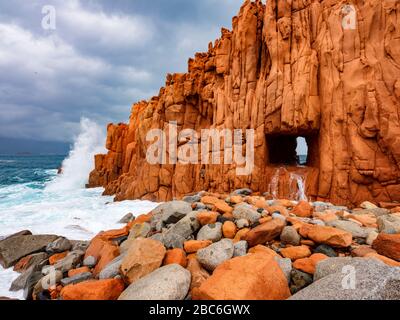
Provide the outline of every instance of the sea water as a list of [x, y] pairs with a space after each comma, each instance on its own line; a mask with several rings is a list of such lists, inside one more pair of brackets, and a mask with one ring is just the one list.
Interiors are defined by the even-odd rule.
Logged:
[[[105, 139], [102, 129], [88, 119], [81, 119], [81, 132], [76, 139], [69, 155], [43, 155], [39, 156], [21, 155], [0, 155], [0, 239], [22, 230], [29, 230], [34, 234], [54, 234], [67, 237], [72, 240], [90, 240], [100, 231], [123, 227], [117, 223], [124, 215], [130, 212], [136, 215], [147, 213], [155, 208], [158, 204], [146, 201], [133, 201], [113, 202], [113, 198], [108, 196], [102, 196], [103, 188], [86, 189], [87, 178], [94, 166], [93, 159], [94, 154], [105, 152], [103, 147]], [[20, 275], [11, 269], [5, 270], [0, 267], [0, 295], [12, 298], [22, 298], [22, 292], [9, 292], [10, 284]], [[62, 165], [63, 173], [59, 176], [56, 169]]]

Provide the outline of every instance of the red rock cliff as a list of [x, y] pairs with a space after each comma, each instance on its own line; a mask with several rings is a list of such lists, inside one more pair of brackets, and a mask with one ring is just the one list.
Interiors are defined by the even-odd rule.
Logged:
[[[116, 200], [133, 199], [169, 200], [195, 191], [206, 190], [224, 193], [245, 186], [260, 192], [275, 192], [277, 197], [289, 197], [297, 187], [290, 178], [293, 171], [305, 177], [307, 195], [313, 199], [328, 200], [338, 204], [357, 204], [365, 200], [380, 201], [400, 201], [400, 127], [399, 118], [400, 96], [400, 2], [395, 0], [268, 0], [266, 6], [260, 1], [245, 1], [237, 17], [233, 17], [233, 31], [222, 29], [222, 37], [210, 45], [207, 53], [197, 53], [194, 59], [189, 59], [188, 73], [168, 75], [166, 83], [157, 97], [133, 105], [129, 124], [109, 125], [107, 141], [108, 154], [95, 156], [96, 168], [90, 175], [89, 186], [105, 186], [105, 194], [116, 194]], [[153, 128], [166, 129], [168, 121], [177, 120], [178, 130], [189, 128], [199, 131], [204, 128], [255, 129], [255, 168], [250, 176], [236, 176], [235, 165], [149, 165], [145, 156], [150, 142], [146, 142], [146, 133]], [[302, 168], [286, 167], [284, 158], [295, 148], [295, 139], [299, 136], [306, 137], [309, 149], [307, 166]]]

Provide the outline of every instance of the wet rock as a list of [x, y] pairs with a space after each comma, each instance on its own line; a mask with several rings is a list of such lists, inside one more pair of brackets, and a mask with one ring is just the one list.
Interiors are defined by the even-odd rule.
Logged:
[[118, 221], [119, 224], [126, 224], [134, 220], [134, 215], [131, 213], [129, 213], [127, 214]]
[[188, 293], [191, 281], [191, 273], [180, 265], [172, 264], [160, 268], [133, 283], [120, 295], [119, 300], [184, 300]]
[[282, 231], [281, 236], [280, 234], [280, 239], [283, 244], [288, 244], [292, 245], [297, 246], [300, 244], [300, 240], [301, 240], [300, 236], [294, 227], [290, 226], [286, 226]]
[[233, 257], [245, 256], [247, 253], [248, 247], [248, 243], [245, 241], [239, 241], [234, 244], [234, 252]]
[[292, 269], [291, 274], [291, 281], [290, 290], [292, 294], [294, 294], [308, 286], [313, 283], [313, 277], [307, 273], [300, 271], [301, 270]]
[[3, 268], [8, 268], [14, 265], [22, 258], [30, 254], [39, 252], [44, 251], [47, 245], [52, 242], [59, 237], [55, 235], [20, 235], [5, 239], [0, 242], [0, 263]]
[[251, 206], [249, 204], [245, 203], [241, 203], [236, 205], [235, 206], [233, 212], [233, 216], [236, 220], [245, 219], [249, 221], [250, 223], [254, 223], [258, 221], [261, 217], [261, 214]]
[[72, 285], [70, 284], [75, 284], [86, 281], [92, 279], [93, 279], [93, 274], [89, 272], [85, 272], [87, 273], [81, 273], [74, 276], [62, 279], [60, 281], [63, 286]]
[[198, 241], [209, 240], [213, 242], [216, 242], [222, 239], [222, 224], [220, 223], [216, 223], [214, 224], [209, 224], [202, 227], [199, 231], [197, 235], [197, 239]]
[[[400, 272], [399, 268], [392, 268], [385, 265], [374, 264], [366, 259], [362, 258], [364, 262], [356, 265], [354, 268], [355, 282], [349, 281], [349, 269], [345, 272], [339, 271], [335, 273], [327, 275], [291, 297], [290, 300], [396, 300], [400, 299]], [[329, 259], [318, 264], [317, 268], [317, 272], [321, 265], [326, 264]]]
[[197, 258], [200, 263], [203, 267], [209, 271], [213, 271], [216, 267], [225, 261], [231, 259], [234, 253], [234, 245], [231, 239], [224, 239], [211, 245], [205, 248], [198, 251], [197, 254]]

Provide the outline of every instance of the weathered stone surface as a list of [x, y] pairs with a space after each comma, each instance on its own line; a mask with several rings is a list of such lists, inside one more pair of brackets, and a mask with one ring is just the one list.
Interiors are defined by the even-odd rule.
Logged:
[[247, 254], [248, 247], [248, 243], [245, 241], [238, 241], [238, 242], [234, 244], [234, 252], [233, 256], [236, 257], [243, 256]]
[[297, 246], [300, 244], [301, 237], [300, 236], [294, 227], [290, 226], [286, 226], [282, 231], [281, 236], [280, 234], [280, 239], [283, 244], [288, 244], [292, 245]]
[[257, 253], [240, 257], [234, 258], [221, 264], [213, 273], [211, 277], [207, 280], [197, 289], [193, 290], [193, 300], [280, 300], [287, 299], [290, 295], [287, 280], [283, 272], [274, 258], [263, 253]]
[[311, 217], [313, 212], [313, 208], [308, 201], [300, 201], [293, 209], [291, 212], [291, 213], [296, 215], [296, 216], [305, 218], [310, 217]]
[[81, 273], [73, 276], [71, 277], [65, 278], [60, 281], [63, 286], [80, 283], [91, 279], [93, 278], [93, 274], [89, 272], [84, 272], [86, 273]]
[[338, 229], [343, 230], [352, 234], [353, 238], [367, 238], [369, 232], [367, 230], [356, 223], [351, 221], [341, 220], [337, 220], [333, 221], [327, 222], [327, 225]]
[[126, 215], [121, 218], [118, 222], [118, 223], [122, 224], [126, 224], [134, 220], [134, 215], [131, 213], [127, 213]]
[[311, 252], [308, 246], [303, 246], [305, 245], [301, 246], [294, 246], [285, 248], [280, 250], [280, 253], [283, 257], [291, 259], [293, 261], [299, 259], [305, 258], [311, 256], [312, 253]]
[[191, 212], [175, 224], [162, 235], [162, 241], [167, 248], [183, 248], [184, 242], [188, 240], [193, 234], [195, 232], [200, 228], [200, 224], [197, 219], [197, 212]]
[[73, 251], [67, 254], [67, 256], [61, 260], [57, 261], [53, 266], [47, 266], [43, 267], [42, 271], [43, 275], [47, 275], [48, 274], [54, 270], [57, 270], [63, 272], [63, 273], [75, 268], [76, 266], [82, 262], [82, 260], [84, 253], [80, 251]]
[[231, 259], [234, 253], [234, 245], [231, 239], [224, 239], [211, 245], [201, 250], [197, 251], [197, 258], [200, 263], [203, 267], [209, 271], [212, 271], [225, 261]]
[[304, 238], [308, 238], [312, 240], [317, 243], [324, 244], [335, 247], [343, 247], [345, 248], [350, 246], [352, 242], [352, 234], [348, 232], [338, 229], [331, 227], [303, 224], [299, 231], [300, 235], [304, 237]]
[[322, 261], [317, 264], [316, 269], [314, 276], [314, 281], [318, 280], [329, 275], [337, 273], [341, 273], [344, 267], [349, 266], [353, 267], [357, 269], [359, 266], [363, 266], [367, 264], [372, 264], [370, 265], [376, 266], [383, 265], [382, 262], [371, 259], [363, 258], [341, 257], [335, 258], [329, 258]]
[[306, 287], [310, 285], [313, 281], [313, 277], [309, 274], [296, 269], [292, 269], [291, 274], [290, 290], [292, 294], [294, 294]]
[[188, 267], [187, 266], [187, 259], [185, 251], [182, 249], [176, 248], [167, 251], [163, 262], [163, 265], [167, 265], [176, 264], [180, 265], [184, 268]]
[[262, 224], [252, 229], [244, 236], [244, 240], [248, 242], [250, 247], [256, 246], [258, 244], [264, 244], [274, 239], [280, 235], [282, 231], [286, 224], [285, 222], [279, 219], [274, 219], [270, 221]]
[[163, 260], [166, 252], [166, 250], [162, 243], [151, 239], [144, 239], [140, 238], [136, 239], [126, 254], [121, 264], [121, 273], [125, 278], [127, 283], [132, 283], [152, 272], [161, 266]]
[[390, 215], [384, 215], [379, 217], [378, 217], [377, 221], [378, 225], [378, 228], [379, 232], [387, 233], [389, 234], [400, 233], [400, 216]]
[[209, 240], [213, 242], [218, 242], [222, 237], [222, 224], [218, 222], [219, 223], [204, 225], [199, 231], [197, 235], [197, 239], [198, 241]]
[[41, 265], [45, 263], [48, 258], [48, 254], [44, 252], [40, 252], [40, 253], [33, 254], [25, 257], [18, 261], [18, 262], [14, 267], [14, 271], [22, 273], [22, 272], [26, 271], [29, 267], [34, 266], [36, 267]]
[[[233, 21], [232, 31], [223, 28], [221, 38], [210, 44], [207, 52], [197, 54], [189, 60], [187, 73], [168, 74], [166, 82], [157, 97], [134, 104], [129, 124], [108, 125], [106, 146], [109, 153], [95, 156], [95, 169], [90, 175], [89, 186], [106, 186], [105, 194], [116, 194], [117, 200], [138, 198], [165, 201], [203, 190], [222, 193], [238, 188], [249, 188], [256, 192], [274, 194], [280, 198], [294, 198], [298, 193], [297, 181], [292, 176], [293, 171], [305, 177], [307, 195], [313, 200], [328, 200], [336, 204], [357, 205], [366, 200], [373, 202], [392, 202], [400, 200], [399, 170], [400, 154], [399, 142], [400, 126], [397, 114], [400, 99], [398, 75], [400, 71], [397, 15], [399, 10], [396, 1], [369, 0], [342, 4], [331, 0], [291, 2], [272, 0], [264, 4], [260, 1], [246, 1]], [[151, 141], [146, 142], [146, 133], [153, 128], [166, 129], [168, 121], [176, 121], [179, 129], [193, 128], [199, 133], [202, 128], [224, 128], [228, 129], [255, 128], [255, 167], [250, 176], [238, 176], [235, 172], [235, 165], [172, 164], [152, 165], [147, 162], [145, 156]], [[301, 169], [288, 166], [296, 163], [296, 137], [300, 134], [306, 137], [309, 147], [308, 165]], [[177, 148], [184, 151], [187, 145], [183, 144]]]
[[191, 274], [191, 281], [190, 290], [200, 287], [203, 282], [207, 280], [210, 276], [210, 274], [203, 268], [202, 268], [200, 264], [196, 258], [190, 258], [192, 259], [188, 259], [188, 263], [187, 270], [189, 270]]
[[[400, 269], [389, 267], [383, 264], [372, 263], [369, 259], [359, 258], [364, 260], [364, 262], [354, 263], [349, 264], [355, 268], [355, 280], [353, 288], [343, 288], [343, 284], [348, 284], [347, 278], [349, 273], [342, 273], [342, 269], [335, 273], [330, 273], [299, 292], [291, 297], [290, 300], [396, 300], [400, 299]], [[327, 259], [318, 264], [317, 269], [317, 274], [321, 265], [329, 264], [331, 259]], [[333, 270], [338, 268], [331, 268]], [[340, 262], [338, 265], [342, 265]]]
[[20, 236], [16, 236], [10, 237], [0, 241], [0, 263], [3, 268], [8, 268], [12, 266], [18, 262], [21, 258], [33, 253], [44, 251], [47, 245], [52, 242], [59, 237], [55, 235], [22, 235]]
[[142, 278], [132, 284], [120, 295], [119, 300], [183, 300], [186, 296], [189, 290], [191, 281], [191, 273], [180, 265], [172, 264], [158, 269]]
[[72, 246], [71, 242], [67, 239], [63, 237], [60, 237], [54, 241], [50, 243], [46, 246], [46, 252], [50, 254], [63, 253], [61, 252], [69, 251], [72, 247]]
[[318, 246], [317, 247], [314, 251], [314, 253], [320, 253], [325, 255], [329, 257], [337, 257], [337, 254], [335, 250], [331, 247], [327, 245], [323, 244]]
[[400, 262], [400, 234], [390, 234], [380, 233], [373, 243], [372, 246], [378, 253], [385, 256]]
[[125, 256], [125, 254], [121, 254], [109, 263], [109, 264], [105, 266], [99, 274], [99, 279], [112, 279], [119, 275], [120, 273], [120, 268], [123, 260]]
[[293, 268], [291, 259], [285, 258], [274, 257], [275, 260], [278, 264], [280, 268], [284, 274], [288, 281], [288, 283], [290, 283], [291, 277], [291, 272]]
[[316, 265], [317, 267], [318, 263], [328, 258], [329, 257], [325, 255], [320, 253], [316, 253], [310, 256], [311, 257], [296, 260], [293, 264], [293, 268], [309, 274], [314, 274], [316, 270]]
[[249, 221], [250, 223], [254, 223], [258, 221], [261, 217], [261, 214], [251, 206], [249, 204], [245, 203], [240, 203], [235, 206], [233, 211], [233, 215], [236, 220], [245, 219]]
[[61, 298], [64, 300], [117, 300], [119, 296], [120, 296], [124, 289], [124, 282], [120, 279], [108, 279], [106, 280], [91, 280], [79, 283], [75, 285], [69, 285], [63, 288], [61, 292]]
[[207, 247], [212, 244], [212, 241], [208, 240], [204, 240], [200, 241], [196, 240], [189, 240], [184, 243], [184, 250], [188, 253], [195, 253], [199, 250]]
[[152, 211], [153, 215], [151, 222], [152, 227], [159, 231], [166, 225], [176, 223], [184, 217], [189, 213], [192, 212], [192, 208], [190, 204], [184, 201], [171, 201], [162, 204], [156, 208]]

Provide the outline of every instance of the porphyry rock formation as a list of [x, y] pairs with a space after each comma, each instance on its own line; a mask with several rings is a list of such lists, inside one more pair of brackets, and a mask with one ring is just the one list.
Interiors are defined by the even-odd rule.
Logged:
[[[116, 194], [116, 200], [131, 199], [168, 200], [201, 190], [223, 193], [246, 187], [261, 193], [268, 192], [279, 198], [290, 197], [297, 192], [298, 182], [293, 177], [300, 176], [304, 179], [307, 197], [314, 200], [328, 200], [337, 204], [356, 205], [365, 200], [376, 201], [400, 201], [400, 2], [394, 0], [269, 0], [265, 3], [246, 0], [234, 20], [232, 31], [222, 29], [222, 37], [209, 46], [208, 52], [196, 54], [195, 58], [189, 60], [188, 73], [168, 75], [165, 87], [149, 101], [141, 101], [133, 106], [129, 124], [108, 125], [107, 154], [95, 156], [95, 169], [90, 175], [89, 187], [105, 186], [105, 194]], [[235, 170], [236, 165], [190, 164], [149, 164], [146, 160], [146, 151], [152, 143], [145, 140], [149, 129], [167, 129], [169, 121], [176, 121], [179, 131], [190, 128], [199, 131], [206, 128], [224, 129], [255, 129], [255, 166], [250, 176], [237, 176]], [[298, 136], [305, 137], [308, 145], [308, 157], [306, 165], [300, 168], [291, 164]], [[178, 149], [184, 147], [184, 142], [180, 142]]]

